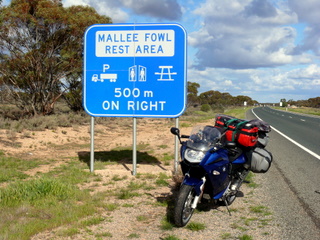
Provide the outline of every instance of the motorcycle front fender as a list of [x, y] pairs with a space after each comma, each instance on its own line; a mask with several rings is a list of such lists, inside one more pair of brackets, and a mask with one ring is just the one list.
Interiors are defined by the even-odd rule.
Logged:
[[187, 174], [186, 174], [182, 183], [183, 184], [187, 185], [192, 186], [195, 188], [196, 194], [198, 196], [200, 196], [202, 192], [204, 183], [205, 183], [205, 178], [201, 179], [192, 177]]

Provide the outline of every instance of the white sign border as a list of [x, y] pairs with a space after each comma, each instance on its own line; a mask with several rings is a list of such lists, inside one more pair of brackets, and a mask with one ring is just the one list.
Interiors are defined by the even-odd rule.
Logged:
[[[95, 117], [123, 117], [154, 118], [176, 118], [182, 115], [186, 109], [187, 101], [187, 67], [187, 33], [185, 29], [182, 25], [175, 23], [163, 23], [165, 24], [159, 23], [126, 23], [124, 24], [96, 24], [92, 25], [86, 29], [84, 37], [84, 46], [83, 77], [83, 106], [85, 110], [90, 116]], [[114, 27], [118, 28], [121, 27], [133, 27], [137, 26], [141, 27], [146, 26], [144, 27], [157, 26], [176, 26], [183, 30], [185, 38], [184, 39], [184, 51], [185, 55], [184, 60], [184, 75], [186, 79], [184, 81], [184, 97], [183, 108], [178, 114], [174, 115], [161, 115], [139, 114], [98, 114], [92, 113], [88, 110], [86, 104], [85, 106], [86, 100], [86, 94], [85, 96], [86, 88], [86, 67], [85, 69], [87, 59], [87, 55], [85, 50], [87, 45], [87, 35], [89, 31], [93, 28], [99, 27], [100, 28], [105, 26], [109, 28]]]

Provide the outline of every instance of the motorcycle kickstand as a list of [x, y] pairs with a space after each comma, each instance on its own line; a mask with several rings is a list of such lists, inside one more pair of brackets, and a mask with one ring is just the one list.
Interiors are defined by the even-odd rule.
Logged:
[[224, 202], [229, 214], [229, 216], [232, 216], [230, 210], [228, 206], [228, 204], [225, 198], [224, 201]]

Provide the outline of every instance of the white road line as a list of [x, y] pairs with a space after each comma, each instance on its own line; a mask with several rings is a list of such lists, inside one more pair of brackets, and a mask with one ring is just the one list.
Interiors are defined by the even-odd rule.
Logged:
[[[320, 155], [317, 154], [305, 147], [300, 144], [286, 135], [275, 128], [271, 126], [272, 129], [290, 141], [299, 147], [313, 156], [319, 160], [320, 160]], [[251, 110], [252, 112], [259, 120], [263, 120], [257, 116], [254, 112], [252, 108]]]

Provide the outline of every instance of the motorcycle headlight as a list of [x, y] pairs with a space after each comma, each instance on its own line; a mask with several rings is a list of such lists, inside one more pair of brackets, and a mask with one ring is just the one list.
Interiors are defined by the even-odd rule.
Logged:
[[197, 163], [201, 162], [201, 161], [205, 155], [205, 153], [201, 151], [197, 151], [192, 149], [186, 149], [184, 156], [186, 160], [187, 160], [192, 163]]

